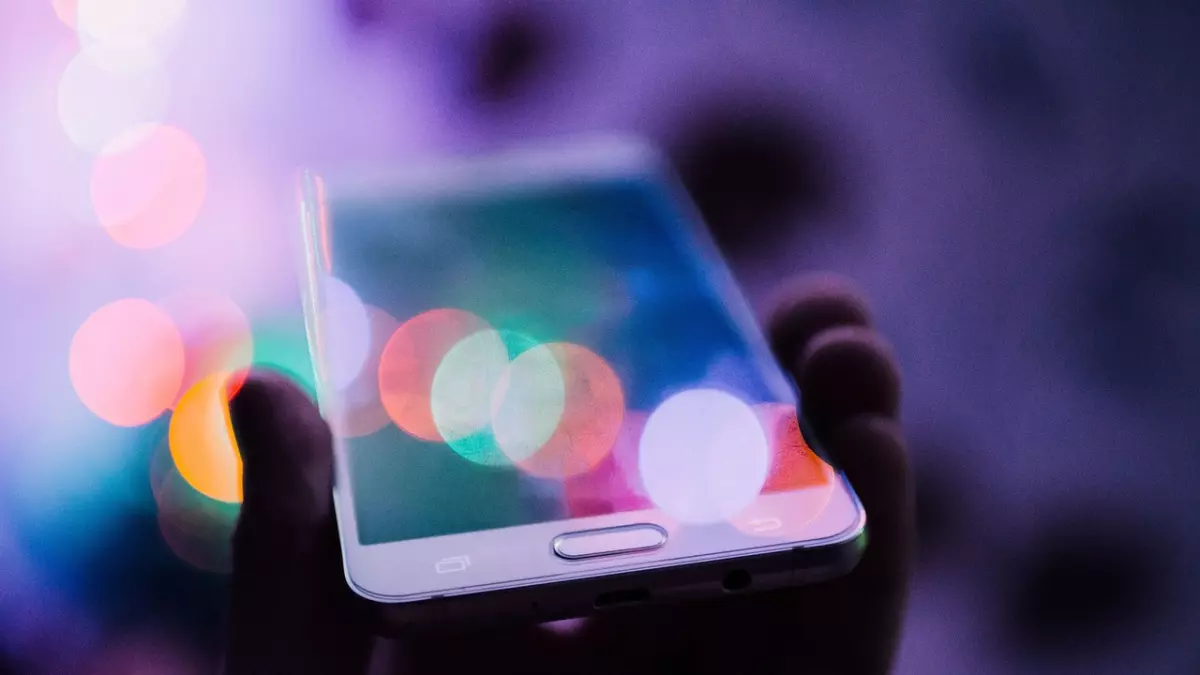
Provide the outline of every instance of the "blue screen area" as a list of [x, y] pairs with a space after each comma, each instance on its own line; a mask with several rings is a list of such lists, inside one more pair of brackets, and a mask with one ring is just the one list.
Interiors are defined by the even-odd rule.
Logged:
[[[450, 367], [445, 341], [429, 355], [396, 349], [377, 335], [372, 347], [383, 366], [370, 362], [361, 377], [378, 379], [374, 393], [395, 404], [381, 428], [345, 440], [361, 542], [371, 544], [489, 529], [650, 507], [651, 503], [629, 472], [635, 470], [638, 423], [673, 394], [701, 386], [726, 391], [750, 405], [780, 401], [780, 393], [765, 383], [759, 359], [728, 312], [669, 192], [653, 182], [629, 179], [415, 199], [331, 200], [326, 238], [331, 271], [368, 306], [384, 311], [399, 325], [444, 311], [477, 318], [500, 338], [514, 364], [535, 345], [575, 345], [596, 356], [563, 394], [559, 378], [551, 392], [520, 409], [534, 427], [555, 435], [540, 452], [589, 452], [587, 461], [568, 472], [535, 471], [493, 449], [502, 435], [499, 426], [448, 441], [428, 437], [429, 419], [449, 419], [460, 409], [437, 395], [439, 381], [459, 396], [477, 396], [485, 366]], [[614, 418], [611, 379], [597, 378], [595, 362], [605, 363], [618, 384], [623, 408]], [[517, 396], [519, 376], [512, 374], [502, 395], [489, 394], [493, 415], [504, 396]], [[609, 393], [608, 399], [571, 394], [573, 385]], [[398, 384], [408, 392], [405, 407], [388, 390]], [[464, 340], [481, 329], [458, 326]], [[444, 363], [411, 363], [413, 354]], [[509, 435], [523, 433], [519, 424], [508, 424]], [[395, 420], [414, 419], [408, 432]], [[566, 364], [563, 348], [556, 363]]]

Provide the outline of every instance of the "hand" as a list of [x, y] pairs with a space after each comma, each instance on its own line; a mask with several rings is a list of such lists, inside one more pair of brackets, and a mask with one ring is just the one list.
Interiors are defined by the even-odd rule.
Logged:
[[[396, 644], [398, 662], [387, 673], [556, 673], [722, 673], [885, 673], [889, 669], [901, 626], [914, 536], [910, 474], [898, 424], [899, 378], [888, 348], [871, 328], [865, 303], [842, 282], [824, 278], [809, 281], [786, 298], [770, 323], [772, 346], [801, 388], [804, 410], [832, 458], [848, 475], [869, 515], [869, 544], [861, 563], [847, 576], [822, 584], [678, 607], [650, 608], [594, 617], [577, 630], [564, 635], [533, 624], [473, 635], [424, 636]], [[245, 384], [230, 406], [244, 465], [244, 504], [233, 544], [232, 597], [226, 671], [230, 675], [367, 675], [374, 641], [365, 602], [353, 595], [344, 580], [331, 498], [332, 463], [331, 434], [314, 405], [290, 382], [278, 375], [257, 374]]]

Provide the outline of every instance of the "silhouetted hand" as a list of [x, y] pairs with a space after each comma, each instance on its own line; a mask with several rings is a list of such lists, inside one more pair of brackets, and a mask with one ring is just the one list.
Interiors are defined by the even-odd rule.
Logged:
[[[396, 643], [397, 662], [375, 673], [571, 674], [670, 673], [885, 673], [890, 665], [902, 621], [914, 534], [910, 473], [898, 423], [899, 377], [888, 347], [872, 329], [864, 301], [843, 282], [823, 277], [807, 281], [785, 299], [769, 324], [773, 349], [801, 388], [804, 410], [833, 461], [845, 471], [867, 510], [869, 545], [861, 562], [849, 575], [821, 584], [780, 591], [745, 594], [706, 603], [634, 610], [595, 617], [573, 633], [562, 634], [531, 624], [477, 634], [417, 636]], [[244, 465], [244, 505], [233, 543], [232, 599], [226, 669], [228, 675], [367, 675], [379, 612], [363, 611], [369, 604], [354, 595], [344, 580], [331, 496], [332, 460], [331, 432], [305, 394], [280, 375], [257, 373], [245, 384], [230, 406]]]

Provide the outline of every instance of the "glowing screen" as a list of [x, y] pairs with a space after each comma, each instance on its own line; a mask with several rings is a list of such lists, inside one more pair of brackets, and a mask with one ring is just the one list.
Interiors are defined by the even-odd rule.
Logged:
[[370, 544], [654, 508], [681, 524], [739, 523], [754, 514], [754, 502], [764, 492], [808, 490], [819, 510], [832, 475], [803, 442], [786, 385], [733, 319], [718, 285], [665, 189], [646, 180], [609, 180], [488, 193], [474, 192], [439, 197], [342, 198], [333, 192], [321, 219], [320, 262], [312, 261], [316, 345], [327, 399], [322, 406], [347, 453], [360, 541]]

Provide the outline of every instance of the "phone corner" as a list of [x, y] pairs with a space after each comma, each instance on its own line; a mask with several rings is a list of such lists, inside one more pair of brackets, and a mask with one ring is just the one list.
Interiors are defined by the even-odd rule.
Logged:
[[793, 570], [799, 581], [807, 583], [829, 580], [847, 574], [855, 568], [865, 553], [867, 542], [866, 512], [855, 498], [854, 503], [855, 510], [854, 517], [848, 526], [838, 533], [820, 540], [807, 542], [792, 549], [792, 560]]

